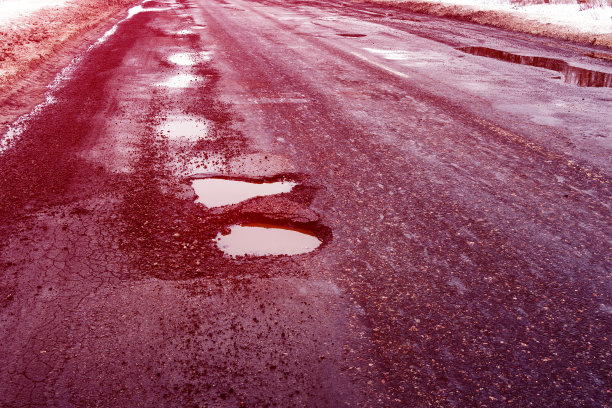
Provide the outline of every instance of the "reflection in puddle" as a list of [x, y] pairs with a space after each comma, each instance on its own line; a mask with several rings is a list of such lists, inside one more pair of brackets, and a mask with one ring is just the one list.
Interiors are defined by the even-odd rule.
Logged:
[[612, 87], [612, 74], [575, 67], [562, 60], [552, 58], [520, 55], [484, 47], [463, 47], [458, 50], [478, 56], [483, 56], [513, 63], [543, 68], [555, 71], [564, 74], [566, 83], [584, 87]]
[[230, 233], [226, 235], [218, 234], [215, 240], [218, 248], [226, 254], [234, 257], [249, 255], [255, 256], [278, 255], [295, 255], [310, 252], [320, 246], [321, 242], [317, 237], [308, 231], [297, 229], [288, 228], [265, 224], [247, 224], [243, 225], [235, 225], [230, 228]]
[[209, 131], [209, 124], [204, 120], [193, 118], [184, 114], [184, 116], [180, 116], [174, 117], [160, 125], [158, 129], [163, 136], [171, 140], [192, 141], [196, 141], [207, 138]]
[[173, 88], [187, 88], [192, 86], [203, 79], [195, 75], [187, 74], [180, 74], [172, 76], [165, 81], [155, 85], [162, 86]]
[[283, 181], [264, 183], [249, 182], [219, 178], [192, 179], [192, 186], [195, 192], [198, 197], [195, 203], [200, 203], [210, 208], [234, 204], [256, 197], [290, 192], [296, 184], [295, 182]]
[[191, 53], [183, 52], [171, 55], [168, 59], [170, 62], [176, 65], [187, 66], [192, 66], [200, 63], [209, 61], [211, 58], [211, 52], [207, 52]]

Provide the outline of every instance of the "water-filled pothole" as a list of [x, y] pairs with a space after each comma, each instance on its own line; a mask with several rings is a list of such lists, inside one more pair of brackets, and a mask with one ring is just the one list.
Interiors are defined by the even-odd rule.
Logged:
[[612, 74], [575, 67], [562, 60], [547, 57], [527, 56], [520, 55], [485, 47], [463, 47], [458, 50], [474, 55], [487, 57], [513, 63], [543, 68], [562, 73], [565, 78], [564, 82], [583, 87], [612, 87]]
[[255, 197], [265, 196], [290, 192], [297, 183], [290, 181], [260, 182], [256, 181], [246, 181], [215, 177], [210, 178], [192, 179], [192, 186], [197, 196], [196, 203], [200, 203], [210, 208], [236, 204]]
[[311, 252], [320, 246], [322, 242], [316, 235], [309, 231], [297, 228], [282, 227], [277, 225], [256, 223], [258, 224], [251, 224], [235, 225], [230, 228], [230, 232], [226, 235], [219, 233], [215, 239], [217, 247], [227, 255], [234, 257], [241, 256], [297, 255]]
[[353, 38], [359, 38], [367, 36], [365, 35], [367, 34], [351, 33], [340, 33], [339, 36]]

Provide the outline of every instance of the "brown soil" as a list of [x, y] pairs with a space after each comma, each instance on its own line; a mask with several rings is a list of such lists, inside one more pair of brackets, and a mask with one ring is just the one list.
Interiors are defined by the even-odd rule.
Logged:
[[391, 7], [399, 8], [413, 12], [455, 19], [526, 33], [567, 40], [579, 43], [597, 45], [612, 49], [612, 33], [602, 34], [592, 34], [580, 32], [570, 27], [538, 22], [526, 19], [508, 12], [481, 10], [472, 7], [440, 4], [415, 0], [350, 0], [356, 3], [372, 3], [381, 4]]
[[43, 100], [46, 86], [60, 70], [104, 32], [112, 24], [122, 17], [126, 8], [138, 2], [134, 0], [96, 0], [74, 1], [65, 7], [44, 9], [20, 21], [18, 25], [0, 26], [0, 135], [4, 133], [7, 124], [11, 123], [22, 114], [26, 113]]

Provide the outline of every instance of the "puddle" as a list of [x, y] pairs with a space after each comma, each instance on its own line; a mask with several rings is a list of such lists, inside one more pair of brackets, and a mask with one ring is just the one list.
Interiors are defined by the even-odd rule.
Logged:
[[188, 141], [195, 142], [209, 137], [209, 131], [210, 127], [207, 121], [185, 115], [183, 116], [176, 116], [166, 121], [158, 127], [158, 131], [166, 138], [171, 140]]
[[583, 87], [612, 87], [612, 74], [575, 67], [562, 60], [547, 57], [525, 56], [484, 47], [463, 47], [458, 50], [474, 55], [487, 57], [518, 64], [543, 68], [562, 73], [564, 76], [564, 82]]
[[225, 235], [219, 233], [215, 240], [218, 248], [226, 254], [233, 257], [250, 255], [255, 256], [278, 255], [296, 255], [311, 252], [320, 246], [322, 241], [309, 231], [284, 227], [268, 224], [245, 224], [243, 225], [235, 225], [230, 228], [230, 233]]
[[158, 86], [162, 86], [172, 88], [186, 88], [194, 86], [195, 83], [202, 81], [202, 78], [194, 75], [188, 74], [180, 74], [172, 76], [165, 81], [155, 84]]
[[171, 55], [168, 59], [168, 61], [176, 65], [185, 66], [191, 66], [195, 65], [199, 63], [210, 61], [211, 57], [211, 52], [207, 52], [191, 53], [183, 52]]
[[364, 37], [366, 36], [366, 34], [348, 33], [342, 33], [340, 34], [336, 34], [343, 37], [357, 38]]
[[290, 192], [297, 183], [288, 181], [268, 182], [269, 183], [240, 181], [222, 178], [206, 178], [202, 179], [192, 179], [192, 186], [195, 192], [198, 197], [195, 202], [200, 203], [209, 208], [235, 204], [256, 197], [285, 193]]

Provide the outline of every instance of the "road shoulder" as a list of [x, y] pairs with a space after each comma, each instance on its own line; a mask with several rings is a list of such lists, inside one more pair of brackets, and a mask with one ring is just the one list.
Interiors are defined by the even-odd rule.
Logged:
[[612, 50], [612, 33], [602, 33], [604, 34], [582, 32], [572, 27], [544, 22], [538, 22], [510, 12], [480, 9], [476, 7], [465, 6], [428, 2], [430, 1], [406, 0], [350, 0], [354, 3], [361, 3], [382, 5], [387, 7], [405, 10], [412, 12], [448, 18], [501, 28], [513, 31], [558, 39], [568, 40], [577, 43], [601, 46], [603, 50]]
[[22, 115], [27, 113], [44, 100], [44, 95], [53, 78], [78, 55], [83, 52], [108, 29], [125, 15], [126, 10], [137, 2], [133, 0], [122, 0], [110, 5], [104, 5], [102, 1], [97, 0], [88, 4], [74, 3], [66, 7], [53, 9], [44, 9], [20, 21], [18, 25], [0, 26], [0, 37], [2, 44], [0, 51], [0, 134], [4, 134], [7, 127]]

